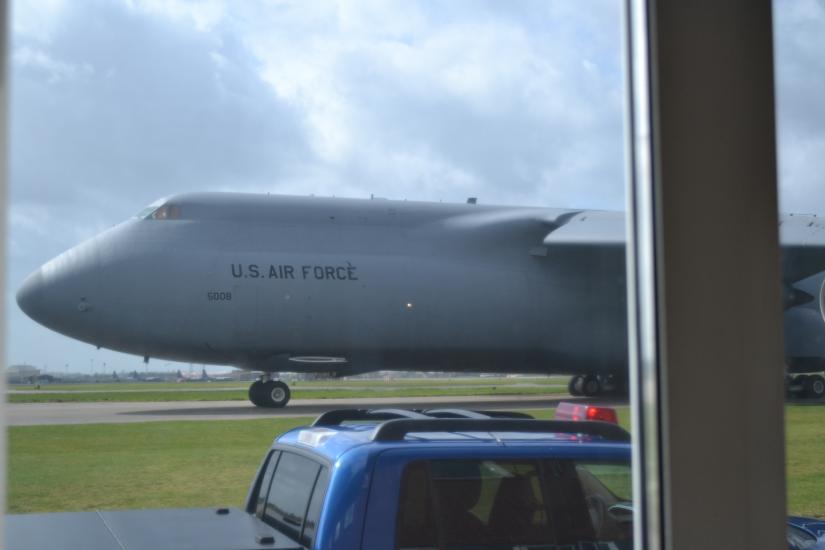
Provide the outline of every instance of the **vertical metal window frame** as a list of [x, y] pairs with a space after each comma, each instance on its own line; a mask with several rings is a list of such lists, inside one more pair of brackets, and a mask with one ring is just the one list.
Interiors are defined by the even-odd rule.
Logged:
[[631, 396], [634, 437], [635, 534], [638, 548], [675, 550], [723, 548], [773, 549], [785, 547], [785, 510], [782, 358], [773, 77], [771, 0], [658, 0], [626, 0], [628, 95], [628, 300]]
[[632, 475], [634, 507], [634, 538], [636, 549], [663, 550], [662, 528], [662, 468], [660, 424], [661, 415], [659, 393], [659, 361], [662, 355], [658, 345], [656, 261], [654, 229], [658, 224], [653, 219], [661, 210], [654, 206], [654, 134], [652, 113], [654, 96], [650, 88], [655, 84], [650, 77], [651, 56], [654, 50], [649, 43], [655, 37], [649, 32], [648, 7], [646, 0], [627, 0], [625, 6], [625, 29], [627, 84], [627, 194], [627, 280], [629, 373], [632, 431], [634, 438], [632, 453]]
[[[0, 357], [6, 358], [6, 291], [6, 267], [5, 263], [6, 253], [7, 211], [7, 176], [8, 172], [7, 157], [7, 113], [8, 91], [7, 63], [8, 19], [8, 3], [4, 0], [0, 0], [0, 264], [2, 268], [0, 272], [0, 303]], [[7, 449], [8, 440], [6, 430], [5, 397], [0, 400], [0, 510], [6, 511]], [[4, 397], [6, 393], [6, 376], [0, 376], [0, 391]], [[0, 533], [4, 533], [4, 515], [0, 513]], [[0, 541], [1, 548], [4, 541]]]

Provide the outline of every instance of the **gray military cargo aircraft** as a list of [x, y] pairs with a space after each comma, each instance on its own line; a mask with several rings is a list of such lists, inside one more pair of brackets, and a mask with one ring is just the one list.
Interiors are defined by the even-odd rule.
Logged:
[[[277, 372], [325, 372], [340, 376], [377, 370], [402, 370], [572, 374], [571, 393], [593, 395], [623, 386], [627, 370], [624, 216], [619, 212], [419, 202], [219, 193], [185, 194], [158, 201], [135, 216], [51, 260], [27, 278], [16, 297], [23, 312], [50, 329], [91, 344], [149, 358], [234, 366], [265, 373], [249, 389], [250, 400], [257, 406], [283, 407], [291, 397], [288, 386], [271, 375]], [[788, 350], [789, 363], [825, 363], [825, 325], [822, 314], [822, 286], [806, 290], [798, 284], [825, 270], [825, 224], [814, 216], [786, 216], [782, 218], [784, 295], [787, 320], [807, 338], [795, 343], [804, 351]]]

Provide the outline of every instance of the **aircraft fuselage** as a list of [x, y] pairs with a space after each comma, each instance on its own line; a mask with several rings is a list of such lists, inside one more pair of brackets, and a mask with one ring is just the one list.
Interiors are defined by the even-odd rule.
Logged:
[[[358, 372], [382, 369], [566, 373], [615, 372], [625, 368], [627, 353], [624, 248], [543, 247], [549, 220], [574, 213], [563, 210], [369, 200], [217, 194], [198, 194], [168, 199], [165, 215], [149, 214], [127, 221], [53, 259], [29, 277], [18, 295], [19, 304], [31, 317], [50, 328], [94, 345], [143, 356], [190, 362], [224, 364], [269, 371], [333, 370]], [[600, 223], [613, 224], [620, 235], [624, 229], [622, 217], [606, 214]]]

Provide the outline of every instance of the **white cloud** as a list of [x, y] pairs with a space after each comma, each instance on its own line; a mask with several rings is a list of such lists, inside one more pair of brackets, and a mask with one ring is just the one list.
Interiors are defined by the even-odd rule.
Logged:
[[[584, 153], [577, 165], [607, 165], [609, 169], [590, 168], [587, 172], [568, 172], [569, 181], [557, 181], [556, 186], [581, 186], [576, 180], [594, 172], [615, 172], [591, 187], [597, 191], [612, 186], [620, 191], [607, 193], [614, 206], [621, 207], [622, 169], [621, 130], [622, 80], [614, 77], [620, 70], [618, 22], [607, 14], [601, 19], [563, 12], [572, 29], [563, 40], [558, 34], [534, 28], [536, 12], [503, 14], [499, 4], [450, 7], [403, 3], [404, 9], [393, 4], [388, 9], [399, 15], [387, 18], [385, 25], [376, 23], [380, 12], [368, 4], [344, 2], [314, 6], [309, 13], [297, 11], [293, 4], [273, 14], [254, 13], [255, 24], [250, 25], [243, 41], [261, 62], [263, 76], [279, 96], [298, 109], [309, 130], [309, 144], [334, 173], [350, 173], [369, 182], [377, 175], [392, 173], [398, 158], [413, 155], [423, 161], [418, 166], [450, 166], [449, 170], [436, 173], [461, 173], [477, 184], [484, 195], [500, 201], [524, 200], [539, 183], [542, 174], [554, 171], [552, 164], [572, 149]], [[433, 176], [433, 171], [393, 180], [390, 196], [406, 196], [422, 187], [406, 187], [405, 182]], [[608, 134], [615, 145], [604, 149], [605, 140], [596, 139], [588, 152], [585, 135]], [[539, 17], [545, 14], [545, 4], [536, 4]], [[605, 47], [605, 34], [613, 38], [610, 49]], [[449, 181], [437, 180], [432, 183], [443, 189]], [[571, 139], [571, 131], [581, 133], [582, 139]], [[577, 35], [579, 42], [567, 40]]]
[[47, 83], [54, 84], [60, 82], [61, 80], [93, 75], [94, 70], [88, 63], [74, 64], [67, 63], [53, 58], [44, 51], [25, 46], [12, 51], [12, 63], [24, 68], [30, 68], [43, 71], [47, 74]]
[[207, 32], [213, 29], [224, 17], [227, 5], [224, 0], [124, 0], [125, 4], [135, 11], [143, 12], [154, 16], [163, 17], [185, 24], [190, 24], [200, 31]]
[[825, 213], [825, 180], [822, 176], [825, 156], [825, 102], [821, 93], [825, 86], [825, 5], [820, 1], [810, 0], [782, 1], [777, 2], [774, 10], [777, 108], [780, 195], [782, 210]]
[[10, 10], [12, 35], [26, 36], [45, 43], [49, 42], [53, 31], [60, 23], [62, 14], [70, 3], [68, 0], [51, 0], [21, 1], [11, 2]]

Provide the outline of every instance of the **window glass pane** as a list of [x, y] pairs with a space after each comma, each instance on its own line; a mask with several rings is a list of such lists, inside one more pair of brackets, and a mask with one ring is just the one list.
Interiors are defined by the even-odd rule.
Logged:
[[399, 510], [396, 527], [397, 549], [407, 549], [433, 547], [437, 546], [438, 538], [433, 509], [431, 487], [426, 463], [421, 461], [410, 464], [405, 470], [399, 495]]
[[301, 541], [304, 544], [311, 547], [318, 525], [323, 507], [329, 476], [329, 469], [322, 467], [318, 476], [311, 498], [304, 525]]
[[181, 210], [180, 206], [174, 205], [164, 205], [157, 208], [151, 215], [151, 219], [156, 220], [165, 220], [176, 219], [180, 218], [180, 214]]
[[[578, 464], [579, 476], [587, 487], [585, 491], [589, 494], [594, 491], [600, 493], [607, 492], [615, 501], [630, 501], [632, 498], [632, 486], [630, 472], [626, 465], [621, 465], [606, 463], [594, 463], [592, 464]], [[596, 485], [590, 485], [591, 480]]]
[[268, 493], [271, 484], [272, 476], [277, 465], [280, 453], [279, 451], [273, 451], [268, 459], [264, 475], [261, 480], [257, 495], [255, 512], [258, 517], [262, 517], [263, 516]]
[[437, 460], [410, 464], [405, 471], [400, 498], [397, 538], [397, 548], [414, 548], [441, 545], [458, 548], [469, 546], [487, 548], [598, 543], [617, 545], [621, 548], [632, 548], [632, 505], [621, 492], [629, 489], [630, 467], [626, 462], [608, 463], [580, 463], [569, 460], [515, 461], [501, 460], [453, 461]]
[[264, 513], [264, 519], [280, 530], [292, 537], [297, 539], [301, 532], [308, 505], [320, 467], [317, 463], [293, 453], [283, 452], [272, 479]]
[[[349, 405], [372, 408], [409, 395], [450, 402], [456, 396], [482, 396], [553, 416], [545, 405], [573, 394], [594, 401], [607, 394], [624, 408], [627, 388], [625, 229], [623, 2], [591, 0], [585, 9], [567, 0], [341, 3], [162, 3], [119, 0], [92, 7], [81, 2], [36, 3], [14, 0], [9, 54], [11, 128], [7, 294], [28, 289], [8, 302], [8, 365], [15, 365], [11, 398], [21, 433], [33, 433], [21, 401], [63, 408], [48, 418], [78, 422], [63, 401], [98, 401], [99, 421], [146, 417], [178, 400], [246, 400], [265, 409], [307, 396], [351, 398]], [[60, 463], [57, 443], [38, 451], [37, 471], [61, 471], [59, 478], [31, 484], [27, 450], [12, 438], [10, 509], [16, 512], [108, 507], [206, 506], [230, 500], [239, 488], [210, 474], [218, 466], [200, 460], [200, 470], [179, 469], [163, 458], [165, 449], [137, 445], [127, 476], [105, 449], [68, 430], [77, 448], [103, 450], [78, 463], [104, 463], [93, 473]], [[475, 480], [439, 473], [425, 486], [410, 486], [409, 502], [453, 501], [453, 486], [480, 491], [467, 512], [487, 526], [504, 529], [495, 495], [529, 488], [527, 506], [545, 509], [522, 518], [535, 539], [563, 516], [547, 493], [550, 482], [543, 464], [478, 464]], [[303, 535], [312, 538], [319, 500], [304, 483], [317, 470], [292, 455], [273, 474], [274, 458], [255, 504], [257, 513], [299, 533], [308, 506]], [[260, 439], [235, 442], [205, 422], [169, 437], [177, 453], [180, 437], [192, 437], [193, 456], [210, 455], [217, 464], [236, 464], [235, 450], [251, 457], [267, 451]], [[417, 541], [434, 541], [433, 507], [404, 517]], [[131, 491], [135, 478], [149, 488], [166, 478], [204, 489], [189, 501], [182, 491]], [[214, 418], [219, 407], [180, 408], [179, 420]], [[570, 530], [587, 516], [578, 499]], [[511, 399], [512, 394], [540, 396], [530, 405]], [[112, 401], [135, 415], [114, 415]], [[224, 414], [241, 417], [249, 411], [235, 406]]]
[[486, 461], [482, 463], [480, 471], [482, 495], [474, 512], [485, 522], [489, 532], [486, 538], [490, 543], [511, 544], [534, 544], [547, 543], [554, 538], [551, 533], [548, 515], [543, 493], [538, 462], [517, 463], [517, 462]]
[[825, 298], [825, 233], [823, 229], [825, 209], [825, 112], [821, 91], [825, 85], [825, 5], [820, 2], [801, 0], [775, 0], [773, 4], [776, 96], [780, 237], [782, 246], [786, 405], [785, 410], [787, 509], [789, 516], [802, 516], [810, 519], [792, 520], [800, 527], [789, 529], [789, 540], [804, 541], [811, 534], [825, 536], [825, 458]]
[[142, 219], [147, 217], [155, 211], [157, 207], [153, 206], [149, 206], [141, 210], [135, 217]]

